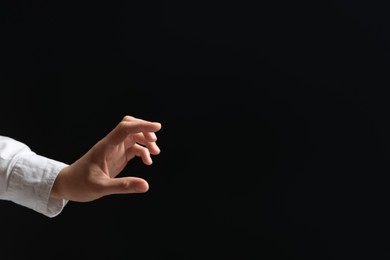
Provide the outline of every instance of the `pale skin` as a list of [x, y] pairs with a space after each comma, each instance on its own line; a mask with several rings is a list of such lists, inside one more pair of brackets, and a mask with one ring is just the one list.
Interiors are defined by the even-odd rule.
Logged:
[[51, 198], [62, 199], [79, 202], [87, 202], [95, 200], [108, 195], [117, 194], [143, 193], [148, 191], [149, 185], [145, 179], [131, 176], [117, 177], [131, 160], [138, 156], [146, 166], [153, 164], [152, 155], [160, 154], [160, 149], [156, 143], [157, 139], [156, 134], [161, 128], [160, 122], [152, 122], [130, 116], [125, 116], [116, 126], [115, 128], [99, 141], [81, 157], [73, 163], [61, 170], [56, 179], [51, 192]]

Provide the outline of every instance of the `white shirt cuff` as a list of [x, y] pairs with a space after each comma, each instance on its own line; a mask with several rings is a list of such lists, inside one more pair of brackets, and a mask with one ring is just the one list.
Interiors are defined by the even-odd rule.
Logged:
[[68, 201], [60, 199], [54, 199], [50, 198], [50, 193], [55, 180], [61, 169], [67, 166], [66, 164], [38, 155], [30, 151], [19, 153], [9, 177], [7, 188], [7, 195], [8, 199], [18, 204], [25, 206], [49, 217], [56, 217], [63, 209]]

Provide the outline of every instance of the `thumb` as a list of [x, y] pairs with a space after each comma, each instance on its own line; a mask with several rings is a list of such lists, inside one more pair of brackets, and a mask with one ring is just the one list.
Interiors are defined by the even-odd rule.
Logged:
[[149, 186], [147, 181], [141, 178], [135, 177], [121, 177], [119, 178], [114, 178], [108, 179], [106, 184], [105, 185], [105, 191], [106, 195], [117, 194], [141, 193], [147, 192], [149, 188]]

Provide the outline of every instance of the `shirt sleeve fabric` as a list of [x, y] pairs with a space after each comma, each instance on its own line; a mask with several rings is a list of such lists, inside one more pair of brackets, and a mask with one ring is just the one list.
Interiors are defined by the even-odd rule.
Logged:
[[54, 217], [60, 214], [68, 201], [66, 200], [50, 198], [50, 193], [55, 180], [60, 170], [67, 166], [67, 164], [37, 154], [30, 149], [26, 144], [6, 136], [0, 136], [0, 199], [4, 200], [8, 200], [36, 211], [48, 217]]

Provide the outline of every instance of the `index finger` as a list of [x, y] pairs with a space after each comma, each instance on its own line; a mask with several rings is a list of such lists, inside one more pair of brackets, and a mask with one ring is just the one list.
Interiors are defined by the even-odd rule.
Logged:
[[143, 132], [156, 132], [160, 130], [161, 128], [161, 123], [157, 122], [153, 122], [145, 120], [132, 117], [128, 118], [129, 117], [126, 117], [109, 133], [107, 137], [112, 144], [116, 145], [125, 140], [128, 135]]

